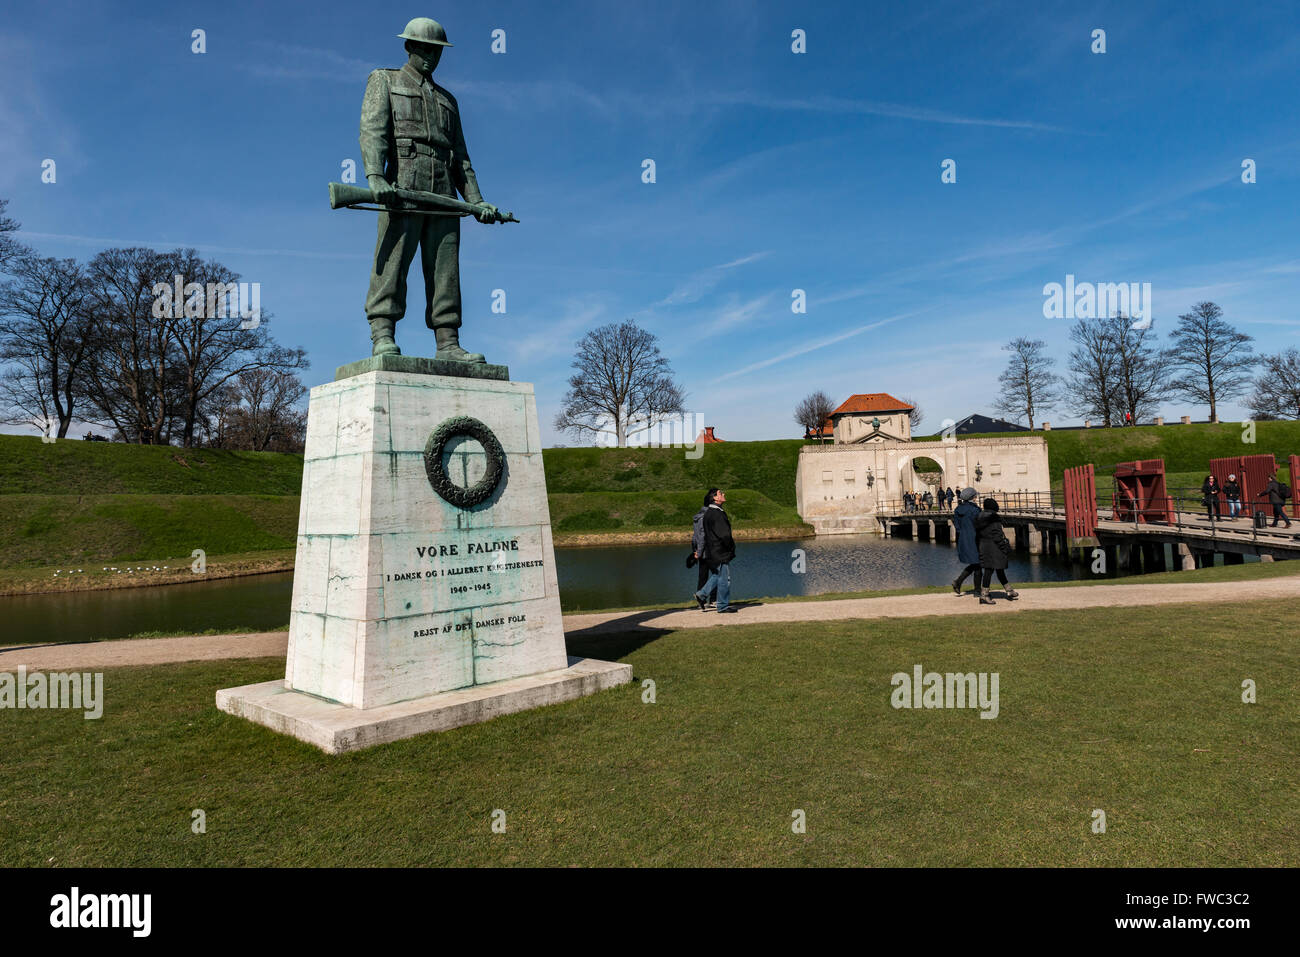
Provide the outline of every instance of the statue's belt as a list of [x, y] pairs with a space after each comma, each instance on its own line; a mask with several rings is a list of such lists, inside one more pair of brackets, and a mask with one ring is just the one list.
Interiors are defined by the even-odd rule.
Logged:
[[395, 137], [398, 156], [428, 155], [434, 157], [449, 165], [451, 161], [451, 149], [405, 137]]

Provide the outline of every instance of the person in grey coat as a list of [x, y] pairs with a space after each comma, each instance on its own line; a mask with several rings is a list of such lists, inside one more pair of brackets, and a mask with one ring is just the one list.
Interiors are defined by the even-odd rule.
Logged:
[[960, 503], [953, 512], [957, 541], [958, 558], [966, 567], [952, 583], [953, 592], [960, 597], [962, 593], [962, 585], [968, 576], [975, 574], [975, 593], [979, 594], [980, 582], [980, 553], [975, 522], [980, 514], [980, 508], [973, 503], [977, 495], [975, 488], [967, 487], [960, 493]]
[[998, 502], [992, 498], [985, 498], [984, 509], [975, 521], [979, 545], [980, 562], [983, 569], [983, 579], [980, 597], [980, 604], [995, 604], [990, 596], [990, 587], [994, 571], [1003, 586], [1005, 597], [1013, 601], [1019, 597], [1017, 592], [1009, 586], [1006, 572], [1011, 551], [1010, 541], [1006, 538], [998, 513]]

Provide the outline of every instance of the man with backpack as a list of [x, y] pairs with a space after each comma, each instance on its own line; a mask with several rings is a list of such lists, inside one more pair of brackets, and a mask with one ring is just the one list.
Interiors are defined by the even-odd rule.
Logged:
[[709, 576], [705, 583], [694, 596], [702, 611], [706, 610], [708, 594], [717, 587], [717, 613], [735, 613], [737, 609], [730, 607], [730, 564], [735, 558], [735, 546], [729, 519], [723, 507], [726, 499], [724, 492], [715, 488], [709, 490], [705, 498], [706, 507], [703, 520], [704, 550], [701, 556], [708, 566]]
[[[706, 496], [706, 502], [693, 517], [692, 558], [698, 570], [697, 579], [697, 591], [702, 591], [709, 577], [708, 565], [704, 558], [705, 545], [704, 520], [709, 502]], [[716, 598], [716, 585], [706, 596], [706, 604], [700, 609], [704, 611]]]
[[1290, 495], [1290, 489], [1278, 481], [1276, 473], [1273, 473], [1266, 488], [1266, 493], [1273, 512], [1273, 520], [1270, 527], [1277, 527], [1279, 518], [1285, 523], [1286, 528], [1291, 528], [1291, 523], [1285, 514], [1283, 507], [1285, 501]]

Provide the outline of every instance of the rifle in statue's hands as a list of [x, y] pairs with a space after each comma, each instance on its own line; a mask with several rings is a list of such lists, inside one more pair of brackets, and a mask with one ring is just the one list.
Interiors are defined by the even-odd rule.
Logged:
[[[466, 202], [450, 197], [417, 190], [394, 189], [396, 200], [389, 205], [380, 204], [370, 188], [338, 183], [329, 183], [330, 208], [334, 209], [345, 208], [426, 215], [476, 216], [483, 208], [479, 205]], [[495, 223], [519, 222], [513, 213], [495, 210]]]

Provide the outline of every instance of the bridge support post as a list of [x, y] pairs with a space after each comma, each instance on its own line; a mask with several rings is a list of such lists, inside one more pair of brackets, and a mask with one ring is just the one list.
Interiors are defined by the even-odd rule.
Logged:
[[1016, 550], [1018, 542], [1017, 527], [1009, 525], [1004, 528], [1005, 534], [1013, 551]]
[[936, 522], [933, 520], [929, 520], [925, 523], [927, 526], [927, 539], [933, 543], [936, 541]]
[[918, 523], [915, 519], [910, 521], [911, 533], [912, 540], [919, 540]]
[[1133, 544], [1120, 544], [1115, 547], [1115, 557], [1116, 561], [1115, 568], [1119, 571], [1130, 571], [1132, 567], [1133, 551]]
[[1042, 538], [1042, 533], [1032, 524], [1026, 524], [1026, 531], [1027, 543], [1029, 554], [1035, 555], [1043, 553]]
[[1180, 543], [1175, 547], [1180, 560], [1180, 569], [1184, 571], [1193, 570], [1197, 567], [1194, 556], [1190, 547], [1185, 543]]
[[1274, 556], [1270, 554], [1265, 553], [1260, 555], [1260, 562], [1274, 562]]

